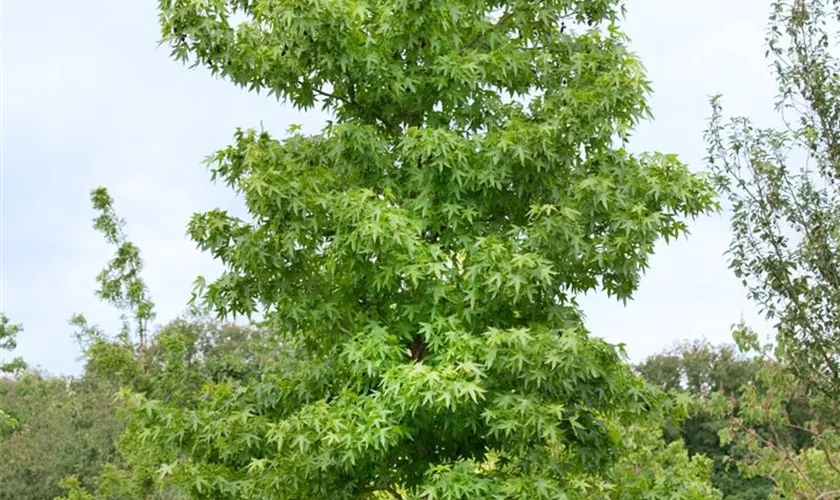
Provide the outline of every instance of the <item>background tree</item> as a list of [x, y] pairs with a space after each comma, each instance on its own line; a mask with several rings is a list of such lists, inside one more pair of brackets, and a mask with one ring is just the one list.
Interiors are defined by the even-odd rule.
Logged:
[[[105, 188], [97, 188], [91, 192], [91, 200], [97, 213], [93, 226], [116, 248], [116, 254], [97, 278], [99, 285], [98, 296], [123, 310], [123, 328], [114, 336], [91, 324], [80, 314], [71, 321], [77, 328], [76, 337], [82, 348], [85, 371], [81, 381], [109, 385], [100, 389], [109, 399], [110, 419], [123, 407], [111, 398], [119, 391], [132, 390], [183, 408], [193, 408], [201, 399], [203, 385], [231, 380], [243, 382], [259, 378], [283, 366], [288, 352], [270, 331], [241, 325], [219, 323], [203, 317], [189, 316], [175, 320], [161, 328], [152, 328], [149, 323], [153, 317], [153, 305], [142, 278], [142, 263], [139, 250], [127, 238], [124, 221], [116, 214], [112, 199]], [[171, 500], [185, 498], [185, 493], [172, 486], [158, 483], [157, 463], [136, 446], [136, 441], [143, 438], [129, 420], [111, 435], [118, 444], [114, 457], [100, 464], [95, 474], [75, 475], [64, 482], [70, 498], [90, 498], [93, 491], [97, 497], [125, 500], [133, 498]], [[53, 489], [58, 486], [56, 481], [51, 481]]]
[[[0, 313], [0, 352], [6, 351], [9, 352], [13, 351], [17, 345], [17, 335], [23, 331], [21, 325], [12, 323], [4, 314]], [[27, 366], [23, 359], [15, 356], [12, 360], [4, 362], [0, 359], [0, 375], [5, 374], [14, 374], [27, 368]]]
[[778, 331], [778, 348], [798, 377], [812, 388], [829, 396], [840, 394], [840, 284], [835, 274], [838, 267], [838, 232], [840, 225], [838, 179], [840, 175], [840, 65], [831, 52], [837, 45], [830, 23], [840, 15], [840, 6], [835, 2], [820, 0], [774, 2], [768, 39], [768, 53], [772, 56], [780, 88], [779, 111], [788, 126], [783, 130], [756, 127], [746, 118], [736, 118], [724, 125], [718, 98], [713, 99], [713, 114], [707, 134], [710, 164], [717, 174], [720, 187], [732, 204], [734, 240], [729, 251], [731, 266]]
[[716, 418], [724, 420], [726, 424], [719, 432], [721, 444], [733, 450], [732, 457], [741, 473], [748, 477], [764, 477], [773, 483], [773, 489], [770, 498], [823, 499], [840, 499], [840, 440], [836, 429], [840, 416], [835, 398], [827, 398], [820, 392], [813, 390], [806, 380], [799, 379], [786, 362], [775, 358], [774, 344], [760, 344], [755, 334], [742, 325], [737, 332], [739, 348], [753, 356], [760, 356], [763, 360], [753, 382], [742, 387], [737, 398], [720, 393], [713, 393], [704, 406]]
[[[0, 461], [0, 500], [50, 500], [62, 492], [58, 482], [64, 477], [71, 474], [80, 478], [80, 483], [87, 486], [92, 484], [102, 464], [115, 458], [115, 442], [120, 430], [114, 410], [112, 399], [116, 386], [103, 379], [96, 378], [76, 379], [69, 377], [55, 377], [27, 367], [21, 358], [3, 364], [0, 376]], [[15, 338], [22, 330], [21, 326], [12, 324], [5, 316], [0, 315], [0, 350], [12, 350], [15, 346]]]
[[33, 371], [26, 371], [13, 378], [0, 378], [0, 407], [19, 422], [14, 431], [0, 437], [0, 500], [50, 500], [61, 494], [60, 480], [69, 475], [76, 475], [84, 486], [92, 486], [102, 465], [116, 458], [116, 441], [121, 428], [116, 417], [113, 397], [116, 387], [101, 380], [75, 380], [63, 377], [53, 377]]
[[[742, 325], [738, 330], [739, 344], [744, 350], [768, 359], [760, 374], [765, 384], [746, 388], [738, 400], [739, 414], [722, 434], [726, 441], [733, 440], [750, 454], [750, 460], [741, 463], [743, 470], [768, 477], [775, 483], [778, 495], [787, 498], [837, 498], [840, 494], [840, 450], [836, 427], [840, 419], [840, 283], [837, 278], [840, 207], [840, 63], [837, 58], [836, 22], [840, 19], [840, 3], [823, 0], [775, 1], [771, 13], [767, 52], [772, 58], [780, 91], [778, 110], [787, 126], [782, 130], [755, 127], [746, 117], [724, 123], [718, 98], [713, 99], [713, 114], [707, 133], [710, 162], [720, 185], [732, 205], [734, 239], [729, 252], [732, 268], [776, 328], [775, 342], [762, 343]], [[808, 435], [813, 447], [800, 451], [783, 440], [766, 438], [754, 428], [763, 424], [784, 434], [785, 429], [796, 428]], [[798, 424], [789, 413], [789, 402], [796, 399], [809, 400], [808, 425]], [[715, 406], [724, 413], [736, 406], [720, 399]]]
[[[16, 336], [21, 330], [21, 326], [13, 324], [10, 321], [4, 314], [0, 313], [0, 354], [4, 351], [12, 351], [16, 346]], [[14, 430], [19, 426], [19, 422], [5, 411], [0, 405], [0, 437]], [[0, 361], [0, 377], [1, 377], [25, 368], [25, 364], [21, 358], [16, 358], [9, 362], [4, 362]]]
[[[659, 354], [650, 357], [637, 367], [637, 371], [649, 382], [679, 398], [685, 393], [699, 401], [703, 401], [717, 393], [729, 398], [739, 396], [742, 386], [759, 383], [758, 374], [762, 363], [762, 359], [743, 356], [734, 345], [713, 346], [706, 341], [687, 341]], [[729, 425], [728, 419], [713, 413], [703, 404], [691, 405], [690, 415], [677, 423], [665, 422], [665, 437], [668, 442], [682, 441], [691, 455], [701, 454], [713, 459], [712, 483], [722, 492], [726, 500], [755, 500], [768, 498], [772, 490], [772, 483], [765, 478], [748, 475], [739, 470], [736, 463], [742, 456], [728, 444], [721, 443], [718, 433]], [[796, 443], [798, 450], [802, 443]]]
[[401, 498], [555, 498], [601, 487], [624, 450], [621, 431], [649, 411], [655, 397], [632, 372], [619, 349], [586, 335], [573, 295], [600, 288], [624, 301], [632, 296], [656, 241], [685, 233], [685, 219], [715, 208], [711, 186], [669, 154], [632, 155], [624, 147], [633, 126], [650, 112], [644, 98], [650, 86], [617, 25], [623, 6], [602, 0], [532, 2], [483, 0], [302, 2], [181, 1], [160, 1], [161, 30], [177, 59], [193, 61], [242, 86], [276, 95], [303, 109], [320, 102], [335, 118], [319, 135], [292, 134], [278, 142], [266, 132], [237, 131], [234, 143], [211, 157], [213, 175], [241, 193], [251, 217], [242, 221], [218, 209], [193, 217], [189, 235], [227, 267], [214, 283], [198, 282], [200, 303], [221, 317], [259, 312], [296, 355], [286, 370], [247, 383], [232, 381], [208, 385], [197, 409], [184, 408], [137, 393], [128, 396], [147, 455], [161, 462], [160, 474], [198, 498], [356, 498], [379, 495]]

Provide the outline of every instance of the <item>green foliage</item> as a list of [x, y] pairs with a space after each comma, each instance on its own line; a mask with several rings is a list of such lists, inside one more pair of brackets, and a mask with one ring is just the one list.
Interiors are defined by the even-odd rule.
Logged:
[[[269, 330], [242, 328], [205, 321], [178, 320], [168, 325], [151, 337], [151, 342], [143, 357], [133, 356], [138, 352], [123, 334], [112, 339], [77, 317], [76, 323], [83, 328], [78, 337], [86, 340], [86, 376], [118, 380], [128, 387], [149, 387], [145, 397], [156, 398], [181, 409], [189, 409], [206, 403], [200, 395], [222, 390], [225, 397], [231, 397], [230, 389], [285, 376], [294, 362], [293, 354]], [[714, 498], [716, 493], [707, 485], [708, 465], [701, 456], [689, 460], [680, 446], [674, 442], [666, 448], [661, 441], [658, 425], [649, 420], [644, 427], [637, 424], [625, 426], [616, 421], [612, 422], [615, 436], [620, 436], [622, 452], [615, 465], [601, 476], [594, 474], [579, 474], [570, 478], [567, 494], [571, 496], [596, 494], [613, 498], [635, 498], [642, 494], [664, 498], [676, 494], [684, 498]], [[74, 476], [61, 483], [68, 491], [64, 499], [123, 498], [152, 498], [171, 499], [186, 498], [186, 493], [166, 481], [154, 481], [155, 461], [142, 444], [149, 434], [149, 428], [142, 419], [134, 418], [119, 442], [123, 467], [107, 464], [101, 471], [92, 494]], [[491, 459], [478, 467], [492, 470], [498, 467], [498, 456], [492, 455]], [[438, 485], [445, 492], [459, 487], [445, 481]], [[172, 471], [165, 464], [159, 471], [164, 475]], [[138, 366], [142, 358], [147, 368], [141, 373]], [[649, 399], [650, 404], [663, 402], [662, 397]], [[643, 463], [645, 474], [639, 474]]]
[[[114, 384], [108, 396], [117, 390], [138, 392], [183, 408], [191, 408], [198, 403], [203, 385], [229, 380], [246, 381], [270, 372], [270, 367], [281, 364], [288, 352], [274, 337], [270, 331], [219, 323], [196, 317], [179, 319], [154, 332], [149, 329], [153, 308], [141, 276], [142, 264], [139, 251], [124, 235], [125, 222], [119, 218], [113, 207], [113, 201], [105, 188], [97, 188], [92, 193], [92, 202], [99, 215], [94, 221], [94, 228], [103, 233], [107, 242], [117, 246], [117, 254], [98, 277], [100, 297], [123, 310], [123, 328], [115, 335], [109, 335], [78, 314], [70, 321], [78, 328], [76, 336], [82, 348], [85, 362], [85, 379], [106, 380]], [[64, 498], [142, 499], [177, 500], [186, 497], [182, 491], [169, 485], [158, 483], [158, 461], [137, 443], [148, 437], [130, 420], [118, 439], [118, 458], [102, 466], [95, 478], [89, 481], [80, 481], [78, 477], [69, 477], [62, 484], [67, 490]], [[112, 414], [124, 408], [121, 402], [110, 407]]]
[[[226, 272], [212, 284], [199, 279], [195, 303], [220, 316], [262, 314], [264, 328], [277, 334], [276, 344], [294, 354], [256, 376], [208, 381], [194, 400], [155, 395], [152, 384], [125, 391], [131, 419], [124, 443], [134, 456], [157, 461], [159, 484], [176, 484], [193, 498], [523, 498], [581, 498], [595, 491], [601, 497], [703, 498], [712, 491], [701, 480], [709, 464], [700, 458], [689, 461], [678, 444], [652, 452], [657, 442], [637, 426], [655, 414], [657, 396], [634, 375], [617, 348], [586, 334], [573, 295], [599, 288], [624, 301], [632, 296], [657, 240], [685, 234], [685, 218], [715, 209], [711, 185], [668, 154], [632, 155], [623, 147], [634, 124], [650, 114], [644, 97], [650, 87], [617, 24], [623, 6], [606, 0], [532, 2], [484, 0], [291, 2], [161, 0], [162, 35], [176, 58], [195, 62], [244, 87], [273, 94], [305, 109], [319, 101], [335, 117], [319, 135], [304, 135], [294, 128], [280, 141], [263, 132], [238, 130], [234, 144], [211, 156], [212, 174], [241, 193], [251, 217], [242, 221], [219, 209], [193, 216], [189, 232], [195, 243], [225, 264]], [[630, 480], [632, 460], [657, 460], [664, 472]], [[141, 324], [143, 294], [104, 295], [127, 298]], [[179, 361], [185, 352], [178, 343], [169, 347]], [[122, 284], [139, 278], [122, 272]], [[233, 26], [233, 14], [246, 20]]]
[[[5, 351], [12, 351], [17, 347], [17, 342], [16, 338], [19, 333], [23, 331], [22, 326], [17, 324], [12, 324], [8, 318], [4, 314], [0, 313], [0, 352]], [[4, 362], [0, 358], [0, 374], [10, 373], [13, 374], [24, 370], [28, 367], [21, 357], [16, 357], [10, 361]], [[3, 414], [0, 414], [1, 419]]]
[[[243, 382], [259, 378], [281, 364], [285, 358], [284, 350], [273, 338], [270, 332], [253, 328], [222, 324], [198, 318], [176, 320], [149, 335], [149, 344], [144, 358], [145, 372], [139, 370], [141, 359], [133, 345], [125, 345], [119, 335], [112, 339], [100, 332], [85, 352], [86, 372], [80, 383], [109, 380], [111, 385], [99, 389], [98, 394], [108, 398], [107, 413], [102, 422], [114, 420], [122, 404], [114, 404], [111, 399], [119, 387], [136, 390], [144, 386], [147, 396], [186, 408], [195, 406], [202, 394], [202, 387], [208, 384], [234, 380]], [[157, 462], [135, 443], [142, 438], [142, 431], [129, 423], [128, 428], [121, 426], [112, 433], [112, 438], [117, 446], [108, 462], [102, 461], [94, 472], [68, 479], [64, 484], [68, 491], [63, 498], [88, 498], [93, 491], [96, 498], [118, 499], [149, 498], [172, 500], [186, 497], [175, 488], [157, 484]], [[58, 468], [57, 477], [62, 478], [69, 472]], [[51, 481], [54, 490], [57, 482]]]
[[[103, 235], [108, 243], [116, 247], [115, 255], [105, 268], [97, 277], [98, 288], [96, 292], [99, 297], [123, 311], [123, 328], [119, 336], [123, 345], [131, 345], [132, 341], [136, 344], [140, 361], [140, 371], [144, 370], [144, 352], [147, 346], [149, 324], [154, 318], [154, 308], [141, 274], [143, 267], [138, 248], [128, 240], [124, 230], [125, 221], [119, 218], [113, 207], [113, 200], [104, 187], [98, 187], [91, 192], [91, 201], [94, 209], [98, 214], [94, 221], [94, 228]], [[81, 330], [80, 341], [86, 336], [94, 341], [100, 336], [101, 332], [88, 328], [83, 317], [79, 315], [72, 320]]]
[[690, 454], [685, 445], [680, 441], [665, 442], [662, 437], [662, 428], [664, 421], [655, 420], [631, 426], [623, 431], [623, 440], [627, 449], [614, 468], [607, 475], [607, 488], [595, 494], [589, 491], [583, 493], [578, 498], [604, 498], [628, 500], [641, 498], [713, 500], [723, 498], [721, 494], [709, 480], [713, 475], [713, 461], [701, 454]]
[[65, 378], [45, 376], [28, 370], [12, 378], [0, 378], [0, 407], [19, 423], [10, 432], [0, 436], [0, 500], [49, 500], [60, 494], [59, 480], [70, 474], [77, 476], [84, 485], [91, 486], [102, 465], [116, 458], [116, 440], [121, 429], [115, 415], [112, 398], [116, 386], [100, 380], [74, 380]]
[[[3, 351], [13, 351], [16, 347], [16, 335], [22, 331], [21, 325], [11, 324], [10, 321], [4, 314], [0, 313], [0, 354]], [[19, 421], [11, 415], [0, 404], [0, 437], [4, 436], [11, 432], [15, 431], [20, 425]], [[4, 362], [0, 358], [0, 375], [11, 373], [18, 373], [26, 368], [25, 362], [20, 358], [14, 358], [12, 361]]]
[[720, 394], [726, 397], [736, 397], [743, 386], [758, 383], [757, 375], [761, 365], [761, 359], [744, 357], [734, 345], [714, 346], [705, 341], [694, 341], [677, 345], [672, 349], [651, 357], [637, 367], [637, 371], [649, 382], [669, 392], [676, 398], [683, 398], [687, 395], [692, 398], [690, 415], [676, 424], [668, 421], [665, 426], [665, 436], [668, 441], [675, 442], [682, 441], [691, 455], [703, 454], [713, 460], [712, 482], [727, 500], [753, 500], [766, 499], [772, 490], [772, 483], [762, 477], [752, 477], [738, 470], [735, 461], [741, 457], [729, 446], [720, 442], [718, 433], [728, 425], [728, 420], [709, 411], [702, 402], [714, 394]]
[[831, 53], [837, 45], [830, 23], [840, 12], [839, 4], [822, 0], [799, 0], [774, 3], [768, 42], [768, 54], [772, 55], [780, 88], [779, 109], [788, 125], [786, 130], [756, 128], [747, 118], [736, 118], [724, 124], [718, 98], [713, 99], [713, 114], [707, 133], [709, 158], [721, 189], [732, 205], [734, 238], [729, 252], [731, 266], [768, 317], [776, 322], [779, 353], [800, 378], [827, 395], [840, 394], [840, 359], [835, 355], [840, 349], [840, 283], [835, 274], [840, 264], [837, 237], [840, 226], [840, 193], [837, 188], [840, 163], [840, 63]]
[[[81, 485], [91, 486], [102, 465], [116, 457], [115, 441], [121, 429], [114, 413], [112, 398], [116, 386], [103, 379], [75, 379], [46, 376], [36, 371], [28, 370], [22, 359], [17, 358], [0, 366], [0, 464], [0, 500], [29, 500], [52, 499], [62, 492], [58, 482], [64, 477], [71, 474], [78, 477]], [[22, 326], [11, 324], [6, 316], [0, 314], [0, 350], [13, 350], [16, 346], [16, 335], [22, 331]]]
[[783, 130], [757, 128], [747, 118], [736, 118], [724, 124], [718, 98], [713, 99], [713, 114], [707, 133], [710, 160], [720, 187], [732, 205], [734, 238], [729, 252], [732, 268], [777, 329], [775, 342], [761, 343], [756, 334], [742, 324], [735, 333], [740, 348], [765, 359], [755, 384], [746, 386], [734, 402], [720, 395], [709, 402], [718, 415], [729, 415], [729, 425], [720, 432], [723, 443], [731, 443], [746, 455], [737, 465], [747, 474], [767, 477], [774, 483], [774, 498], [840, 498], [840, 441], [836, 438], [840, 411], [840, 282], [837, 278], [840, 193], [837, 182], [840, 169], [840, 63], [837, 57], [836, 21], [840, 18], [840, 5], [834, 0], [775, 1], [771, 15], [767, 54], [772, 56], [780, 89], [779, 110], [788, 126]]
[[202, 385], [209, 383], [219, 383], [230, 380], [246, 383], [255, 380], [288, 362], [293, 353], [282, 344], [272, 331], [251, 326], [240, 326], [233, 324], [220, 323], [204, 318], [191, 318], [175, 320], [156, 333], [149, 348], [149, 372], [154, 389], [149, 393], [157, 398], [166, 395], [172, 400], [179, 391], [183, 391], [182, 400], [187, 402], [189, 395], [199, 395]]
[[737, 466], [746, 476], [770, 478], [774, 487], [770, 498], [816, 498], [835, 499], [840, 497], [840, 443], [837, 426], [840, 416], [836, 398], [827, 398], [805, 380], [798, 378], [784, 361], [773, 359], [772, 354], [775, 349], [772, 344], [753, 346], [741, 344], [743, 350], [764, 359], [753, 383], [744, 386], [736, 399], [717, 392], [707, 401], [706, 406], [717, 418], [725, 419], [727, 425], [719, 431], [722, 445], [731, 445], [737, 452]]
[[734, 392], [746, 383], [752, 380], [760, 364], [760, 360], [742, 357], [734, 345], [714, 346], [704, 340], [684, 342], [661, 354], [649, 357], [646, 361], [635, 368], [647, 380], [665, 391], [682, 390], [695, 395], [707, 394], [711, 392], [722, 391], [728, 394]]

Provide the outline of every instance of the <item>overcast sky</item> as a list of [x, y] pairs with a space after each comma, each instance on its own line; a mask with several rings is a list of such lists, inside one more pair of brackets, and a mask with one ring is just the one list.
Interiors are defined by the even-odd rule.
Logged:
[[[111, 250], [91, 227], [90, 189], [102, 184], [112, 192], [118, 212], [128, 221], [129, 237], [139, 246], [146, 263], [146, 277], [163, 323], [183, 312], [196, 275], [214, 276], [220, 268], [184, 236], [190, 214], [216, 207], [242, 209], [226, 188], [212, 185], [201, 159], [229, 143], [236, 126], [257, 127], [262, 123], [278, 136], [293, 122], [312, 132], [319, 131], [325, 117], [315, 112], [304, 116], [272, 100], [247, 93], [200, 70], [190, 70], [170, 59], [167, 47], [156, 47], [159, 39], [155, 1], [73, 0], [0, 0], [2, 25], [2, 255], [0, 266], [0, 310], [25, 327], [17, 354], [53, 373], [78, 373], [80, 366], [68, 318], [76, 312], [109, 329], [118, 325], [116, 312], [94, 298], [95, 276], [110, 257]], [[677, 2], [662, 0], [630, 0], [625, 27], [652, 80], [655, 120], [640, 127], [631, 149], [676, 152], [695, 169], [704, 169], [703, 127], [709, 114], [708, 95], [722, 91], [727, 114], [747, 114], [760, 122], [771, 123], [774, 83], [762, 53], [768, 0]], [[742, 317], [763, 328], [739, 283], [729, 273], [723, 253], [730, 239], [726, 215], [705, 218], [693, 224], [690, 238], [658, 248], [635, 300], [624, 306], [603, 296], [588, 296], [581, 300], [592, 332], [613, 342], [623, 342], [635, 362], [682, 339], [706, 338], [716, 343], [730, 340], [730, 326]]]

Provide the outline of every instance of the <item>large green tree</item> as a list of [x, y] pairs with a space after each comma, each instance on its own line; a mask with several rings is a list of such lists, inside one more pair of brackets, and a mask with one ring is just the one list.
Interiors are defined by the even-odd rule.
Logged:
[[[137, 444], [161, 463], [160, 476], [185, 488], [194, 498], [344, 498], [379, 497], [441, 499], [578, 497], [588, 492], [632, 498], [634, 489], [610, 486], [610, 480], [629, 477], [644, 462], [624, 463], [638, 433], [622, 433], [661, 402], [633, 374], [618, 348], [587, 335], [573, 296], [599, 288], [624, 301], [632, 296], [656, 242], [686, 233], [686, 219], [716, 208], [711, 185], [668, 154], [630, 154], [625, 146], [633, 126], [650, 114], [645, 98], [650, 86], [618, 25], [624, 6], [610, 0], [403, 0], [335, 1], [161, 0], [161, 32], [176, 56], [250, 89], [268, 93], [306, 110], [319, 102], [333, 117], [321, 133], [306, 136], [294, 128], [280, 141], [264, 131], [238, 130], [233, 144], [210, 157], [213, 175], [240, 193], [250, 215], [243, 220], [219, 209], [195, 215], [188, 230], [195, 243], [226, 265], [224, 275], [210, 283], [198, 281], [198, 302], [220, 316], [257, 313], [296, 355], [287, 367], [252, 381], [209, 384], [197, 408], [184, 408], [137, 393], [129, 395]], [[633, 484], [663, 498], [708, 498], [700, 464], [685, 474], [654, 475]]]

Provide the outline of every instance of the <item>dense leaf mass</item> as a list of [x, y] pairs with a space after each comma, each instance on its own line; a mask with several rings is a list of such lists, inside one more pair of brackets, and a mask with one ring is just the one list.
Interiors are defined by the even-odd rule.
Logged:
[[195, 63], [246, 88], [271, 93], [303, 109], [320, 101], [334, 119], [319, 134], [305, 135], [295, 128], [281, 141], [262, 131], [238, 130], [233, 144], [210, 157], [213, 177], [230, 185], [245, 201], [250, 217], [241, 220], [219, 209], [194, 216], [188, 231], [198, 245], [226, 265], [226, 272], [214, 283], [199, 282], [197, 296], [218, 315], [259, 313], [297, 355], [287, 368], [246, 383], [228, 382], [208, 386], [199, 407], [187, 410], [132, 394], [136, 417], [132, 425], [165, 464], [160, 474], [187, 487], [195, 498], [357, 498], [366, 494], [425, 499], [498, 498], [558, 499], [595, 486], [583, 480], [613, 464], [621, 447], [620, 427], [655, 401], [621, 358], [620, 349], [587, 336], [574, 300], [575, 294], [601, 288], [623, 300], [632, 296], [657, 239], [679, 237], [686, 229], [684, 219], [715, 208], [711, 186], [669, 154], [631, 155], [624, 147], [631, 128], [650, 113], [644, 99], [649, 86], [617, 23], [623, 7], [609, 0], [558, 1], [402, 0], [161, 0], [161, 30], [177, 58]]

